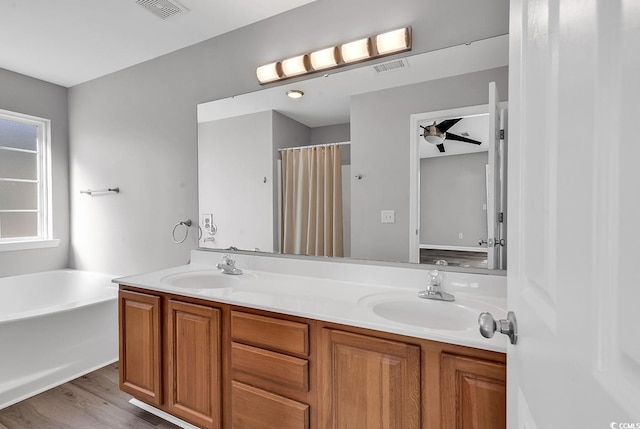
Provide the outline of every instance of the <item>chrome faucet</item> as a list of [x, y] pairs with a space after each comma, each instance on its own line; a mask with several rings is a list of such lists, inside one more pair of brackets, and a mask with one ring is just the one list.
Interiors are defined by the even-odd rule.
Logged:
[[428, 273], [429, 279], [425, 290], [419, 292], [418, 296], [421, 298], [428, 299], [444, 301], [454, 301], [455, 299], [454, 295], [447, 293], [442, 290], [442, 276], [438, 270], [430, 270]]
[[233, 260], [229, 254], [225, 254], [222, 259], [222, 263], [217, 264], [217, 268], [222, 270], [222, 274], [239, 275], [244, 274], [241, 269], [235, 267], [235, 260]]

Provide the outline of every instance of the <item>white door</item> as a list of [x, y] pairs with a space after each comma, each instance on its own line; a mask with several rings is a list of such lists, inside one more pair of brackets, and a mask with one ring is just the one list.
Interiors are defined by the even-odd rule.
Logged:
[[510, 5], [509, 164], [509, 237], [508, 304], [518, 318], [519, 342], [508, 350], [508, 428], [640, 428], [640, 0], [511, 0]]
[[489, 87], [489, 122], [487, 178], [487, 255], [487, 268], [492, 269], [500, 269], [505, 268], [500, 265], [500, 254], [502, 246], [500, 244], [500, 228], [499, 215], [501, 211], [501, 197], [500, 192], [501, 188], [500, 173], [500, 140], [501, 118], [499, 104], [500, 101], [495, 82], [490, 82]]

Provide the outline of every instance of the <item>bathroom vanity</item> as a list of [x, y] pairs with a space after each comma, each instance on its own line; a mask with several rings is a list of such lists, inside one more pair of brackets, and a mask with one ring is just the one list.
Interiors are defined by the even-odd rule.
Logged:
[[[195, 251], [190, 265], [117, 280], [120, 284], [120, 388], [143, 402], [201, 428], [271, 428], [275, 429], [332, 428], [505, 428], [506, 343], [504, 338], [483, 339], [477, 331], [477, 310], [500, 312], [504, 300], [497, 291], [503, 286], [501, 279], [487, 276], [478, 283], [477, 276], [446, 272], [444, 287], [457, 294], [455, 303], [428, 302], [417, 297], [416, 278], [424, 279], [426, 271], [386, 267], [316, 262], [313, 266], [325, 264], [323, 276], [301, 276], [297, 272], [308, 272], [310, 262], [237, 255], [244, 274], [237, 276], [222, 275], [213, 264], [199, 264], [197, 259], [221, 254]], [[405, 287], [387, 286], [385, 276], [398, 276]], [[436, 314], [411, 322], [414, 311]], [[287, 265], [287, 274], [278, 273], [278, 265]], [[261, 271], [267, 264], [274, 271]], [[354, 282], [351, 278], [361, 278], [366, 282]]]

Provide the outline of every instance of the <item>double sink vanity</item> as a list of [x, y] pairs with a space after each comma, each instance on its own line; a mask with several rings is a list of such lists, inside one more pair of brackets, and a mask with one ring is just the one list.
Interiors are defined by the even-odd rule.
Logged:
[[218, 267], [223, 253], [195, 250], [189, 265], [115, 280], [120, 284], [120, 388], [143, 403], [199, 428], [323, 429], [328, 428], [505, 428], [506, 337], [484, 339], [478, 331], [478, 314], [487, 311], [500, 316], [506, 313], [506, 277], [456, 272], [442, 273], [443, 289], [456, 297], [450, 302], [418, 298], [429, 277], [425, 269], [238, 254], [232, 255], [239, 275], [225, 274]]

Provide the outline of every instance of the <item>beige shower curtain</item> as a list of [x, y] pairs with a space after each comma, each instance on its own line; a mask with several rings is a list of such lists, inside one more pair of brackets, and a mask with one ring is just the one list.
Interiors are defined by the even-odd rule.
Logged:
[[282, 253], [322, 256], [343, 256], [342, 186], [341, 169], [341, 148], [338, 144], [285, 150], [282, 153]]

